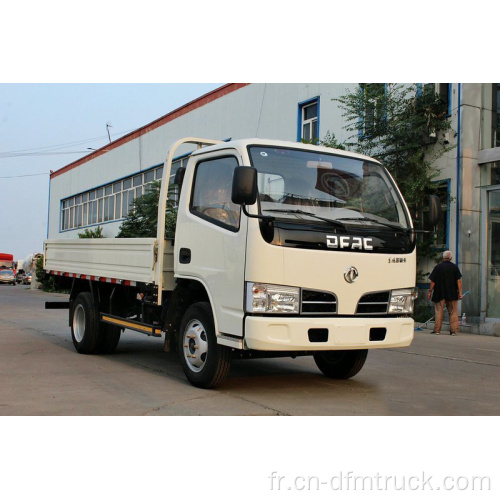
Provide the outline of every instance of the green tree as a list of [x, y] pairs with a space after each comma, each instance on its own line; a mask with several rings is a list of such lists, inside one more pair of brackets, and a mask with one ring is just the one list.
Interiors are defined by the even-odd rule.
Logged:
[[318, 145], [331, 148], [337, 149], [346, 150], [345, 145], [340, 142], [336, 139], [335, 134], [328, 131], [323, 139], [318, 139], [316, 138], [308, 140], [302, 138], [300, 143]]
[[[429, 85], [419, 89], [417, 85], [387, 84], [360, 84], [357, 88], [334, 100], [338, 102], [346, 122], [345, 129], [352, 133], [345, 143], [347, 149], [376, 158], [391, 172], [404, 196], [417, 228], [423, 228], [421, 216], [427, 204], [428, 195], [437, 193], [438, 184], [434, 182], [439, 173], [436, 160], [452, 148], [444, 142], [444, 132], [450, 130], [450, 122], [447, 117], [447, 110], [439, 97]], [[436, 255], [432, 237], [419, 237], [417, 241], [419, 262]]]
[[40, 284], [43, 291], [50, 292], [55, 292], [56, 290], [54, 277], [46, 273], [43, 267], [43, 255], [41, 255], [36, 259], [35, 269], [35, 273], [36, 279]]
[[101, 226], [99, 226], [92, 230], [91, 230], [87, 228], [81, 233], [77, 233], [80, 239], [99, 238], [103, 238], [103, 236], [102, 231], [103, 231]]
[[319, 140], [319, 145], [336, 149], [344, 150], [346, 149], [345, 145], [340, 142], [336, 139], [335, 134], [330, 132], [328, 130], [324, 138], [325, 139]]
[[[133, 208], [125, 218], [120, 227], [117, 237], [122, 238], [156, 237], [157, 233], [157, 216], [161, 183], [158, 181], [151, 183], [146, 193], [134, 200]], [[165, 229], [166, 229], [166, 237], [173, 238], [175, 233], [175, 229], [177, 216], [177, 210], [170, 198], [167, 203]]]

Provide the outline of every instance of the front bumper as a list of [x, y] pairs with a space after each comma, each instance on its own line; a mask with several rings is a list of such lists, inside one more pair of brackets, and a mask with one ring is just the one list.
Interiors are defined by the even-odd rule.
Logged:
[[[414, 336], [414, 322], [412, 318], [376, 318], [356, 317], [322, 318], [300, 317], [266, 317], [246, 316], [245, 321], [245, 346], [249, 349], [268, 351], [310, 351], [333, 350], [385, 348], [410, 346]], [[309, 333], [311, 329], [328, 330], [326, 341], [311, 341]], [[380, 334], [385, 328], [385, 335], [383, 340], [370, 340], [370, 338], [380, 338]]]

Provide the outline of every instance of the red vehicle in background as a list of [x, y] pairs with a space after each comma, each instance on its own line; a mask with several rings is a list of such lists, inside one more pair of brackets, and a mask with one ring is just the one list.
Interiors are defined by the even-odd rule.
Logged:
[[0, 253], [0, 269], [10, 269], [14, 271], [15, 274], [15, 268], [13, 256], [12, 254]]
[[16, 271], [12, 253], [11, 254], [0, 253], [0, 283], [16, 285], [16, 275], [15, 277]]

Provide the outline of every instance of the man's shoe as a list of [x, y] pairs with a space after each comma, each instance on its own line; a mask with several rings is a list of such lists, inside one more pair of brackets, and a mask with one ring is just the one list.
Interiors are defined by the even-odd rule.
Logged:
[[451, 337], [452, 336], [456, 336], [457, 335], [456, 332], [450, 332]]
[[432, 331], [431, 334], [438, 335], [440, 334], [440, 332]]

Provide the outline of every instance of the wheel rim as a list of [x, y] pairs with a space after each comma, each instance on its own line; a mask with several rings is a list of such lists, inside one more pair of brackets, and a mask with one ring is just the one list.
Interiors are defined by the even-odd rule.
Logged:
[[79, 303], [74, 310], [73, 319], [73, 330], [74, 336], [77, 342], [81, 342], [83, 338], [85, 331], [85, 312], [83, 306]]
[[194, 372], [200, 372], [204, 367], [206, 363], [207, 353], [208, 348], [207, 335], [206, 331], [202, 323], [198, 320], [193, 320], [188, 323], [185, 329], [183, 336], [183, 350], [184, 358], [188, 367]]

